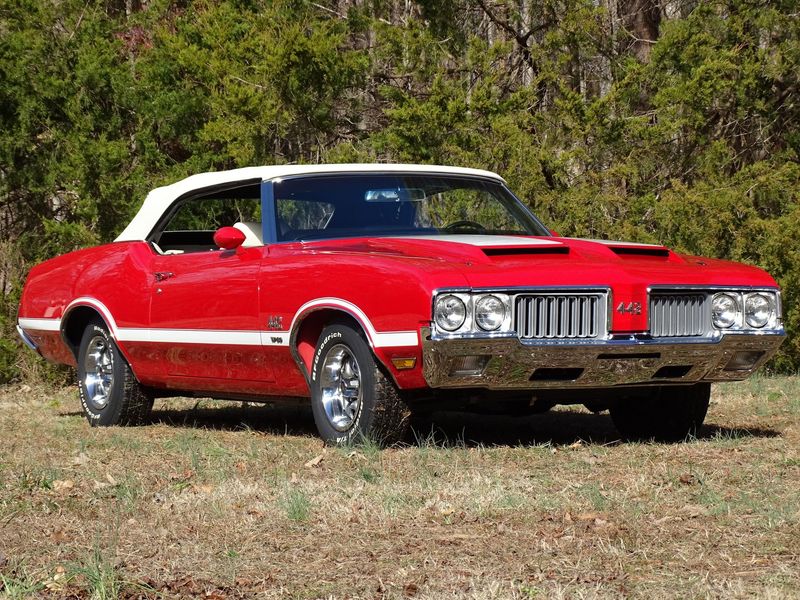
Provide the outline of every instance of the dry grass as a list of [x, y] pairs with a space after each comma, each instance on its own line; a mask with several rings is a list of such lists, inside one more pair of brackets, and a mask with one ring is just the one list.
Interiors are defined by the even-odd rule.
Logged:
[[419, 424], [416, 443], [382, 452], [372, 447], [323, 450], [304, 411], [206, 402], [198, 410], [191, 401], [159, 402], [153, 425], [139, 428], [90, 429], [79, 412], [74, 390], [45, 391], [10, 388], [0, 392], [0, 583], [7, 597], [173, 597], [416, 598], [750, 597], [785, 598], [800, 595], [800, 378], [763, 379], [718, 387], [702, 438], [682, 444], [619, 444], [608, 416], [563, 410], [525, 419], [447, 415]]

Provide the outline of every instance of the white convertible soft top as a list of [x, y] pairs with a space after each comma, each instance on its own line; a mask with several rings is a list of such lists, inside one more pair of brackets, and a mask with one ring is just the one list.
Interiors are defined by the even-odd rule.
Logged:
[[265, 181], [288, 176], [327, 173], [366, 173], [375, 172], [398, 173], [431, 173], [488, 177], [502, 181], [501, 177], [494, 173], [482, 170], [465, 168], [429, 165], [393, 164], [366, 164], [279, 165], [241, 168], [227, 171], [202, 173], [194, 175], [167, 186], [156, 188], [149, 193], [138, 213], [115, 241], [133, 241], [146, 239], [159, 219], [175, 200], [190, 192], [227, 184], [257, 180]]

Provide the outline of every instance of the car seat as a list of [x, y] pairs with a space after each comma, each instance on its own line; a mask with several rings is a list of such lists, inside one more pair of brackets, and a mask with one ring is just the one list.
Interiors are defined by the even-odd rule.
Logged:
[[238, 222], [232, 226], [245, 234], [245, 240], [242, 245], [242, 247], [254, 247], [263, 245], [262, 224], [261, 222]]

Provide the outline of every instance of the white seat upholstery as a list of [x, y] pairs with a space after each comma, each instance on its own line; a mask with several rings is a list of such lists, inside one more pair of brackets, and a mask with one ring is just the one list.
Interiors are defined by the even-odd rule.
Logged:
[[242, 245], [242, 247], [248, 247], [263, 246], [262, 228], [262, 223], [258, 222], [237, 222], [232, 226], [243, 232], [245, 236], [245, 240]]
[[165, 255], [183, 254], [184, 250], [172, 249], [164, 251], [155, 242], [151, 241], [152, 247], [156, 250], [158, 254]]

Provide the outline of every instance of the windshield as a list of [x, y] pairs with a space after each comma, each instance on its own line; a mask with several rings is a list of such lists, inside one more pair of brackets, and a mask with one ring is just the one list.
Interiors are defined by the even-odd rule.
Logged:
[[538, 222], [500, 182], [478, 178], [416, 174], [396, 175], [340, 175], [305, 177], [274, 182], [274, 189], [278, 241], [371, 236], [424, 235], [440, 234], [523, 235], [549, 236], [550, 232]]

